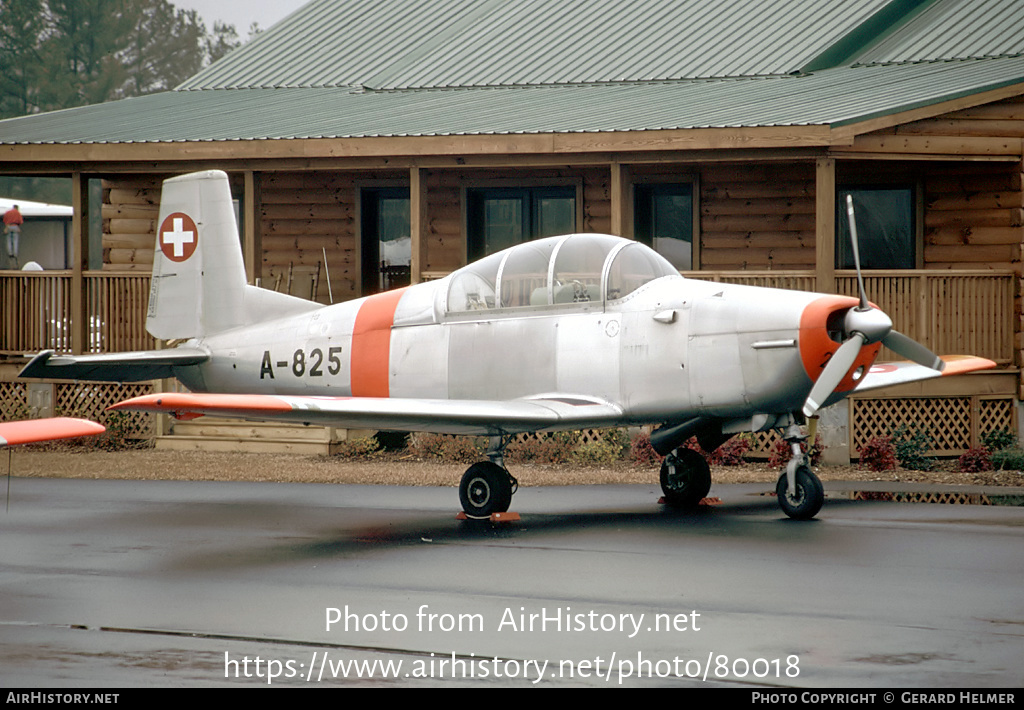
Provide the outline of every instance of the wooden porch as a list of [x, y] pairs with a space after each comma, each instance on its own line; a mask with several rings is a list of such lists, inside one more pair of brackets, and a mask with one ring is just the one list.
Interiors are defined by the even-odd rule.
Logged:
[[[45, 349], [61, 352], [114, 352], [157, 348], [156, 341], [145, 331], [150, 276], [142, 273], [84, 272], [79, 282], [71, 271], [26, 272], [0, 271], [0, 355], [19, 356]], [[1004, 366], [1013, 365], [1014, 341], [1014, 292], [1016, 276], [1012, 271], [974, 270], [910, 270], [867, 273], [864, 280], [870, 299], [892, 318], [895, 328], [941, 354], [970, 354], [984, 356]], [[833, 284], [818, 284], [814, 271], [704, 271], [684, 273], [686, 277], [747, 285], [857, 295], [856, 273], [839, 270]], [[82, 347], [75, 347], [75, 329], [79, 328]], [[894, 358], [883, 350], [882, 359]]]

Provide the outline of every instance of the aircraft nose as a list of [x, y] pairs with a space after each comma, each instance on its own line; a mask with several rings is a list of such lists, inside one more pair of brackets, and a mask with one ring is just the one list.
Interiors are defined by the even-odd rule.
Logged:
[[[844, 296], [821, 296], [805, 306], [801, 314], [798, 343], [801, 360], [805, 371], [812, 382], [816, 382], [831, 359], [848, 336], [846, 332], [846, 319], [851, 310], [859, 305], [858, 299]], [[875, 342], [862, 347], [850, 368], [834, 391], [841, 392], [851, 391], [856, 383], [855, 376], [862, 366], [865, 372], [877, 355], [881, 345]]]

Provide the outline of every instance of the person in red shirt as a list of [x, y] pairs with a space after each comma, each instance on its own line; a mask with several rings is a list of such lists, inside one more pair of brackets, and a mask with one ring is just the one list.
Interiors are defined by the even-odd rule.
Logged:
[[8, 258], [11, 260], [16, 269], [18, 265], [18, 255], [20, 238], [21, 226], [24, 220], [18, 208], [15, 204], [12, 208], [4, 213], [3, 218], [6, 249]]

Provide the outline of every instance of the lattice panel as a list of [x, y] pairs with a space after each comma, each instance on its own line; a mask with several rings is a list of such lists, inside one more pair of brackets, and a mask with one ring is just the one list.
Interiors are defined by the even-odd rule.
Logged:
[[[587, 429], [579, 431], [580, 437], [580, 444], [586, 444], [600, 441], [602, 433], [601, 429]], [[524, 443], [529, 441], [542, 439], [548, 435], [547, 433], [535, 432], [518, 433], [512, 440], [517, 443]]]
[[14, 421], [27, 418], [29, 414], [27, 387], [25, 383], [15, 382], [0, 382], [0, 421]]
[[1004, 398], [1002, 399], [984, 399], [980, 401], [978, 426], [979, 430], [979, 436], [1000, 429], [1008, 429], [1016, 433], [1017, 429], [1014, 415], [1015, 409], [1013, 399]]
[[971, 447], [971, 397], [938, 397], [926, 398], [853, 400], [852, 407], [853, 448], [850, 455], [857, 451], [872, 437], [889, 435], [893, 430], [903, 425], [928, 432], [935, 442], [934, 453], [941, 454], [966, 450]]
[[[108, 421], [107, 407], [125, 399], [152, 393], [152, 386], [148, 384], [69, 383], [56, 385], [54, 407], [57, 412], [64, 415], [81, 417], [104, 423]], [[153, 435], [154, 427], [153, 414], [140, 412], [127, 412], [129, 437], [148, 438]]]
[[763, 457], [770, 457], [773, 451], [776, 442], [781, 439], [781, 433], [775, 429], [766, 431], [753, 433], [754, 440], [746, 456]]
[[993, 505], [991, 500], [985, 493], [975, 494], [956, 492], [887, 492], [855, 491], [850, 494], [851, 500], [896, 502], [907, 503], [920, 503], [966, 505]]

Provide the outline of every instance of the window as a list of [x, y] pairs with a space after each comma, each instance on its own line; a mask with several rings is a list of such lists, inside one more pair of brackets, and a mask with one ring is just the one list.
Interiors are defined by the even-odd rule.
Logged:
[[855, 269], [850, 237], [849, 224], [846, 207], [846, 196], [852, 194], [856, 219], [861, 265], [863, 269], [913, 269], [917, 267], [917, 244], [915, 218], [915, 206], [913, 190], [907, 187], [887, 187], [883, 188], [848, 188], [839, 190], [836, 203], [836, 267], [840, 269]]
[[634, 233], [636, 240], [653, 248], [681, 271], [693, 269], [693, 185], [689, 183], [653, 183], [634, 185]]
[[501, 188], [480, 188], [467, 190], [468, 256], [471, 261], [533, 239], [576, 232], [576, 188], [571, 186], [549, 187]]
[[411, 248], [410, 203], [408, 187], [394, 188], [373, 188], [363, 189], [361, 195], [362, 281], [364, 295], [380, 292], [409, 285], [411, 281]]

